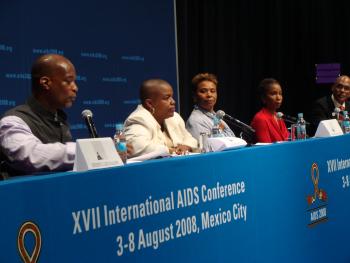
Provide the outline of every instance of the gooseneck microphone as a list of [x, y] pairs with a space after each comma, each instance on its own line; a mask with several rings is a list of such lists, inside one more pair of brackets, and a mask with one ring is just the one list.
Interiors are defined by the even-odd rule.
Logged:
[[87, 127], [91, 138], [98, 138], [98, 136], [94, 123], [92, 119], [93, 115], [91, 111], [87, 109], [86, 108], [83, 112], [82, 110], [82, 116], [85, 121]]
[[287, 122], [291, 123], [295, 123], [297, 122], [297, 118], [287, 115], [285, 115], [285, 114], [281, 112], [277, 112], [276, 114], [277, 118], [282, 119]]
[[222, 119], [224, 118], [239, 125], [245, 129], [252, 133], [255, 133], [255, 130], [250, 126], [231, 116], [227, 114], [223, 111], [222, 110], [218, 110], [216, 113], [216, 117], [220, 119]]
[[[293, 124], [297, 123], [297, 121], [298, 121], [296, 117], [290, 116], [285, 114], [281, 112], [277, 112], [276, 114], [277, 118], [282, 119], [286, 122]], [[304, 121], [306, 125], [310, 125], [311, 124], [304, 119]]]
[[281, 112], [277, 112], [276, 115], [278, 119], [281, 119], [288, 123], [293, 124], [295, 124], [297, 120], [293, 118], [293, 119], [288, 118]]
[[225, 112], [221, 110], [218, 110], [215, 115], [217, 119], [218, 117], [219, 120], [223, 119], [224, 115], [225, 117]]

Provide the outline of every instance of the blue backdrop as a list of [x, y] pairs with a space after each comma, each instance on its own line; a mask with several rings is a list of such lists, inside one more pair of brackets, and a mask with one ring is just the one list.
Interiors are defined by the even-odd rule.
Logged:
[[96, 126], [100, 136], [113, 136], [115, 123], [122, 122], [138, 103], [138, 91], [140, 84], [144, 79], [157, 77], [167, 80], [174, 87], [175, 99], [177, 97], [176, 36], [175, 31], [174, 4], [172, 0], [156, 0], [152, 1], [134, 0], [123, 1], [119, 0], [70, 1], [64, 0], [58, 2], [41, 0], [33, 1], [25, 1], [15, 0], [0, 4], [0, 85], [1, 89], [0, 102], [0, 110], [1, 114], [13, 106], [22, 104], [30, 93], [30, 71], [31, 65], [35, 58], [46, 53], [56, 53], [68, 57], [73, 63], [77, 69], [78, 98], [72, 108], [67, 111], [74, 138], [89, 137], [86, 127], [80, 116], [83, 109], [89, 109], [93, 112]]

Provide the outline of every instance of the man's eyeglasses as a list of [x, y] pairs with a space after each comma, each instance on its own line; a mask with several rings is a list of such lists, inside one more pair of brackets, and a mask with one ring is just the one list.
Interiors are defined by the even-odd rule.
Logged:
[[334, 87], [338, 90], [340, 90], [344, 89], [344, 91], [350, 91], [350, 86], [346, 86], [342, 84], [338, 84]]

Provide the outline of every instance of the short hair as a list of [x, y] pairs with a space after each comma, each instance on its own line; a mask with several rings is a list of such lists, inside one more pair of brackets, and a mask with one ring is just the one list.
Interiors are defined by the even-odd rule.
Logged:
[[52, 75], [54, 70], [58, 67], [58, 62], [62, 61], [66, 61], [67, 63], [71, 63], [68, 59], [60, 55], [56, 54], [46, 54], [37, 58], [32, 65], [31, 72], [32, 90], [35, 91], [39, 91], [41, 86], [40, 83], [40, 78], [44, 76], [50, 76]]
[[171, 86], [167, 81], [160, 79], [150, 79], [143, 81], [140, 87], [139, 96], [142, 104], [143, 104], [145, 100], [151, 98], [159, 86], [167, 86], [165, 85]]
[[200, 73], [196, 75], [192, 78], [192, 89], [193, 93], [196, 93], [197, 88], [200, 83], [204, 81], [208, 81], [213, 82], [216, 86], [218, 85], [218, 81], [216, 75], [209, 73]]
[[280, 85], [279, 81], [273, 78], [264, 78], [260, 83], [258, 87], [258, 93], [260, 98], [261, 98], [265, 97], [268, 90], [272, 85], [276, 84]]

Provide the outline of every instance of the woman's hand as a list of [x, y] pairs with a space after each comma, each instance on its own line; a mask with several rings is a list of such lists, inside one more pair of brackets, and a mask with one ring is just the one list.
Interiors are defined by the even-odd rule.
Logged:
[[178, 155], [184, 155], [193, 150], [192, 149], [192, 148], [188, 146], [179, 144], [180, 145], [178, 145], [174, 148], [170, 149], [170, 153], [176, 153]]
[[134, 149], [133, 147], [132, 144], [128, 143], [126, 144], [127, 148], [127, 156], [128, 158], [131, 157], [132, 153], [133, 155]]

